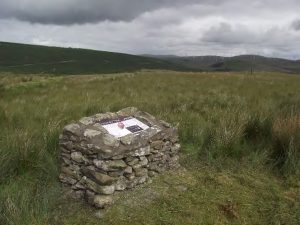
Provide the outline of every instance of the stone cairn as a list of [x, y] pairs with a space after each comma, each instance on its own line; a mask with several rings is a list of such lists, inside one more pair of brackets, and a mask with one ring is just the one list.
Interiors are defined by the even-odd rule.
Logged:
[[[165, 122], [157, 119], [151, 115], [147, 113], [139, 111], [135, 108], [127, 108], [115, 113], [96, 114], [94, 116], [82, 118], [78, 123], [74, 123], [66, 126], [60, 136], [59, 144], [61, 152], [61, 173], [59, 177], [60, 181], [67, 187], [74, 197], [84, 199], [90, 204], [98, 208], [104, 208], [113, 203], [113, 195], [117, 192], [133, 188], [138, 185], [147, 182], [153, 177], [165, 170], [179, 167], [178, 158], [178, 153], [180, 149], [180, 145], [178, 142], [178, 133], [176, 128]], [[133, 118], [146, 125], [147, 129], [143, 129], [137, 125], [130, 128], [131, 132], [124, 136], [118, 137], [112, 134], [105, 128], [104, 124], [117, 123], [120, 129], [126, 129], [123, 122]]]

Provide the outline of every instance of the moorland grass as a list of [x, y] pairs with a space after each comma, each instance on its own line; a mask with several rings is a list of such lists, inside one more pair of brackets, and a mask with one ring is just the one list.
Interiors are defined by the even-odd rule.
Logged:
[[[196, 224], [297, 224], [300, 219], [299, 195], [300, 123], [300, 77], [295, 75], [263, 73], [253, 75], [237, 73], [184, 73], [165, 71], [143, 71], [134, 74], [71, 76], [0, 75], [0, 82], [0, 190], [0, 224], [22, 225], [31, 224]], [[109, 209], [104, 219], [100, 220], [93, 216], [93, 210], [88, 206], [63, 195], [57, 178], [59, 173], [59, 163], [58, 136], [65, 125], [82, 117], [101, 112], [115, 111], [128, 106], [135, 106], [179, 127], [182, 148], [181, 163], [186, 169], [167, 173], [134, 192], [121, 193], [116, 205]]]

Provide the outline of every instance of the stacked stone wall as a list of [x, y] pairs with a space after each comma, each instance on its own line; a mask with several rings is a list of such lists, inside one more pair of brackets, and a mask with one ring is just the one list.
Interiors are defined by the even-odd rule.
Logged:
[[[165, 170], [179, 167], [178, 158], [178, 153], [180, 149], [180, 145], [178, 142], [178, 136], [177, 129], [165, 122], [157, 119], [147, 113], [141, 112], [134, 108], [127, 108], [115, 113], [98, 114], [94, 116], [83, 118], [77, 123], [71, 124], [65, 127], [60, 137], [61, 163], [61, 173], [59, 177], [61, 182], [70, 189], [73, 195], [78, 198], [84, 199], [92, 205], [98, 208], [103, 208], [113, 203], [113, 195], [117, 192], [131, 189], [140, 184], [144, 183]], [[112, 135], [101, 125], [101, 121], [118, 118], [129, 117], [135, 118], [149, 126], [149, 128], [140, 132], [135, 134], [131, 134], [118, 138]]]

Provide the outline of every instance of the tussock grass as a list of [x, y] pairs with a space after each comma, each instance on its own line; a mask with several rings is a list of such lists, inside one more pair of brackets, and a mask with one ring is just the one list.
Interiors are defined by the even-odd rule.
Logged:
[[[196, 224], [296, 224], [299, 219], [299, 161], [300, 76], [271, 73], [250, 75], [246, 74], [183, 73], [164, 71], [141, 71], [143, 72], [100, 76], [91, 75], [67, 77], [0, 75], [0, 182], [0, 224], [22, 225], [31, 224]], [[135, 106], [156, 116], [179, 126], [182, 149], [181, 161], [186, 170], [169, 173], [136, 192], [125, 193], [109, 211], [103, 221], [97, 220], [88, 206], [62, 196], [61, 189], [57, 179], [59, 171], [57, 138], [65, 125], [82, 117], [101, 112], [115, 111], [128, 106]], [[182, 191], [182, 186], [186, 187], [189, 191]], [[134, 194], [136, 201], [130, 201]]]
[[275, 165], [285, 174], [294, 173], [300, 174], [299, 172], [300, 158], [300, 115], [292, 113], [292, 114], [285, 117], [280, 117], [275, 120], [273, 126], [272, 135], [273, 133], [273, 146], [271, 154], [273, 160]]

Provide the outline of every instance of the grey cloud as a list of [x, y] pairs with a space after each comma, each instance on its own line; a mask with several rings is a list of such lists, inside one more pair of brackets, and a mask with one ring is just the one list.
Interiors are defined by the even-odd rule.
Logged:
[[6, 41], [70, 47], [77, 47], [136, 54], [145, 54], [208, 55], [259, 54], [280, 57], [295, 57], [300, 58], [300, 41], [299, 22], [300, 0], [257, 0], [253, 1], [241, 0], [0, 0], [0, 41]]
[[298, 20], [293, 21], [292, 26], [293, 29], [297, 31], [300, 31], [300, 19]]
[[106, 20], [117, 21], [129, 21], [135, 18], [145, 12], [151, 11], [162, 8], [176, 7], [180, 7], [184, 5], [204, 3], [211, 4], [219, 0], [208, 1], [210, 0], [140, 0], [38, 0], [40, 1], [32, 0], [1, 0], [0, 5], [0, 18], [14, 18], [22, 21], [26, 21], [34, 23], [51, 24], [78, 24], [98, 22]]
[[202, 36], [198, 42], [202, 44], [205, 43], [212, 48], [219, 47], [223, 52], [227, 50], [227, 54], [233, 51], [234, 55], [241, 54], [259, 54], [269, 56], [283, 57], [287, 58], [300, 57], [299, 51], [300, 47], [299, 35], [291, 33], [289, 27], [288, 29], [285, 23], [280, 26], [276, 24], [269, 26], [264, 26], [263, 29], [258, 29], [250, 25], [248, 26], [241, 24], [221, 22], [217, 26], [215, 25], [203, 32]]
[[201, 40], [205, 42], [212, 42], [224, 44], [231, 44], [252, 43], [256, 43], [260, 41], [261, 41], [259, 36], [253, 32], [252, 32], [246, 27], [242, 25], [238, 25], [235, 27], [232, 25], [228, 23], [223, 22], [218, 25], [219, 26], [214, 26], [210, 28], [207, 32], [204, 33]]

